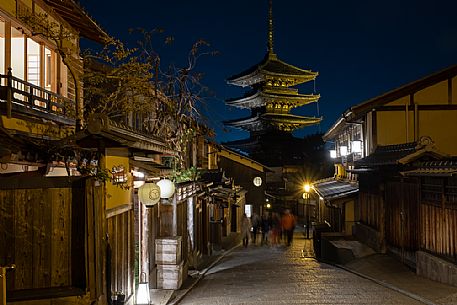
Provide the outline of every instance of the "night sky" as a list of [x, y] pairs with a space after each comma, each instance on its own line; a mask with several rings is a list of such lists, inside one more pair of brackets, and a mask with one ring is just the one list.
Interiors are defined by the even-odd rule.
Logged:
[[[296, 114], [324, 117], [321, 125], [305, 128], [295, 133], [296, 137], [326, 131], [347, 108], [400, 86], [457, 63], [457, 0], [338, 1], [273, 0], [274, 29], [274, 50], [280, 59], [297, 67], [320, 72], [315, 84], [315, 93], [322, 94], [319, 103], [305, 106], [292, 112]], [[130, 40], [128, 29], [138, 27], [147, 29], [162, 28], [175, 39], [173, 46], [162, 46], [161, 37], [157, 38], [157, 49], [164, 62], [184, 63], [192, 43], [201, 38], [209, 42], [213, 49], [220, 52], [219, 56], [202, 58], [197, 68], [206, 75], [203, 81], [216, 95], [207, 100], [207, 116], [216, 132], [218, 143], [247, 137], [249, 133], [223, 127], [222, 121], [248, 116], [249, 112], [225, 106], [224, 99], [243, 96], [245, 89], [226, 84], [226, 79], [260, 62], [266, 53], [268, 0], [176, 0], [160, 1], [80, 0], [81, 4], [96, 21], [111, 35], [126, 41]], [[301, 93], [313, 93], [314, 85], [310, 83], [299, 87]]]

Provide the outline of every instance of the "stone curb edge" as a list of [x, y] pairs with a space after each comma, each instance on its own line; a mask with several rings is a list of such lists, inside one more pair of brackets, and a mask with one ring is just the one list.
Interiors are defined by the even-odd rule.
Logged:
[[221, 260], [227, 255], [237, 248], [241, 246], [239, 244], [221, 254], [219, 257], [206, 268], [201, 271], [198, 277], [190, 287], [183, 291], [183, 293], [178, 296], [174, 299], [167, 303], [167, 305], [176, 305], [192, 290], [194, 286], [198, 284], [201, 279], [205, 276], [207, 272], [215, 266]]
[[391, 289], [418, 301], [428, 305], [438, 305], [438, 304], [431, 301], [416, 294], [407, 291], [395, 286], [383, 281], [377, 279], [358, 272], [356, 271], [341, 265], [337, 264], [331, 264], [333, 265], [344, 270], [354, 274], [360, 277], [367, 279], [387, 288]]

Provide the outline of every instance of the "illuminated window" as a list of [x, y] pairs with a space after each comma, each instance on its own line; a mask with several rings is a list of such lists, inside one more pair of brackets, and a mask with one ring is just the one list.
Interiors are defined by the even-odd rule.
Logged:
[[55, 56], [53, 56], [52, 51], [46, 47], [45, 46], [44, 67], [44, 76], [45, 80], [44, 85], [47, 90], [55, 92], [56, 88], [55, 83]]
[[117, 166], [113, 166], [111, 171], [112, 175], [112, 180], [113, 184], [118, 184], [127, 182], [127, 176], [123, 166], [121, 165]]
[[4, 21], [0, 19], [0, 74], [5, 74], [5, 23]]
[[27, 38], [27, 81], [37, 86], [40, 86], [40, 45], [36, 42], [33, 40], [29, 38]]
[[24, 65], [25, 49], [25, 40], [24, 36], [21, 31], [18, 30], [12, 26], [11, 31], [11, 65], [13, 77], [14, 76], [21, 79], [25, 79], [25, 69]]

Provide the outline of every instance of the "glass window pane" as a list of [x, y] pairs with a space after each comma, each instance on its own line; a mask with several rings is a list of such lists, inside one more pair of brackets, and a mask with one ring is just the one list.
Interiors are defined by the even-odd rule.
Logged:
[[4, 21], [0, 19], [0, 74], [5, 74], [5, 23]]
[[40, 86], [40, 45], [32, 39], [28, 38], [27, 41], [27, 81], [37, 86]]
[[25, 52], [24, 47], [24, 36], [21, 31], [18, 30], [12, 26], [11, 31], [11, 62], [12, 74], [16, 77], [21, 79], [25, 79], [24, 66], [24, 56]]

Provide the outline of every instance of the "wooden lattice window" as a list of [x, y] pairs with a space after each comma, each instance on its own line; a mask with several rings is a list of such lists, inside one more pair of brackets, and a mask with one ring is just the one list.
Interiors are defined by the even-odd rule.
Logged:
[[442, 201], [444, 186], [443, 184], [444, 180], [442, 178], [432, 177], [426, 177], [422, 179], [421, 188], [421, 194], [422, 200], [423, 202], [435, 205], [441, 205]]
[[445, 187], [445, 206], [446, 208], [450, 208], [457, 209], [457, 179], [452, 177], [447, 179]]

